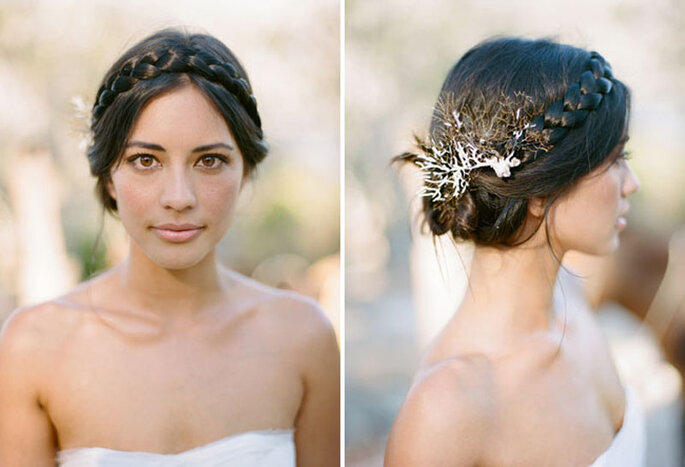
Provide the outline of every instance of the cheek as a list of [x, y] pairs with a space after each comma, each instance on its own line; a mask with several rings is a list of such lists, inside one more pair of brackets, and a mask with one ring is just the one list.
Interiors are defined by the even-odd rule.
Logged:
[[597, 184], [589, 194], [585, 204], [588, 213], [596, 213], [597, 216], [604, 216], [615, 217], [617, 214], [620, 195], [620, 182], [608, 172], [602, 183]]
[[149, 210], [150, 206], [155, 202], [156, 197], [155, 193], [156, 191], [154, 183], [134, 183], [130, 180], [124, 177], [119, 177], [113, 175], [112, 180], [113, 188], [116, 196], [117, 206], [119, 213], [122, 218], [129, 213], [141, 214]]
[[599, 177], [592, 179], [578, 186], [576, 190], [558, 204], [550, 213], [553, 220], [553, 229], [555, 237], [567, 247], [583, 251], [599, 253], [592, 251], [593, 246], [602, 247], [607, 238], [613, 233], [619, 209], [620, 189], [618, 179], [609, 172]]
[[596, 178], [589, 180], [576, 194], [576, 198], [571, 204], [575, 213], [575, 217], [580, 219], [585, 222], [591, 221], [594, 219], [600, 220], [605, 217], [615, 215], [617, 210], [620, 196], [620, 181], [610, 169], [607, 172]]
[[206, 184], [203, 188], [202, 193], [202, 205], [209, 216], [217, 220], [217, 222], [226, 221], [230, 221], [230, 217], [236, 207], [240, 193], [241, 185], [240, 180], [231, 179], [231, 180], [222, 182]]

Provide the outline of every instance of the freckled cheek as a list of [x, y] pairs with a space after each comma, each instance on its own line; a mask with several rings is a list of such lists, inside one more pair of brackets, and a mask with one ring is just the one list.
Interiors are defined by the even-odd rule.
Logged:
[[203, 187], [202, 194], [202, 204], [208, 216], [218, 223], [229, 222], [231, 215], [234, 211], [238, 201], [241, 186], [240, 181], [233, 181], [221, 183], [215, 183]]
[[121, 182], [117, 183], [115, 179], [114, 183], [118, 209], [122, 216], [129, 212], [141, 216], [146, 213], [149, 213], [151, 208], [158, 200], [157, 190], [154, 183], [139, 183]]
[[596, 210], [601, 210], [607, 214], [613, 216], [618, 214], [618, 207], [620, 196], [620, 190], [619, 183], [612, 179], [599, 186], [593, 200], [590, 201]]

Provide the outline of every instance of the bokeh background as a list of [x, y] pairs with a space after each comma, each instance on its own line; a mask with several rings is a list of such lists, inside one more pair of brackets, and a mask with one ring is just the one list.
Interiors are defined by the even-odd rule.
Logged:
[[[0, 1], [0, 322], [17, 306], [40, 302], [62, 293], [94, 271], [114, 265], [126, 255], [129, 241], [117, 219], [104, 215], [94, 196], [94, 180], [90, 175], [82, 143], [84, 123], [77, 116], [79, 107], [89, 110], [101, 79], [112, 62], [130, 46], [158, 29], [175, 25], [215, 35], [236, 53], [250, 76], [271, 151], [243, 196], [239, 215], [218, 249], [220, 262], [268, 284], [291, 289], [318, 299], [337, 328], [339, 320], [339, 174], [339, 63], [339, 2], [335, 0], [261, 0], [257, 2], [208, 1], [48, 0], [44, 1]], [[101, 228], [100, 248], [94, 248]]]
[[[408, 0], [346, 0], [346, 123], [346, 256], [345, 269], [346, 291], [346, 465], [351, 466], [381, 466], [387, 433], [406, 394], [423, 348], [457, 304], [466, 283], [464, 270], [448, 241], [434, 248], [429, 239], [420, 236], [409, 204], [416, 205], [417, 173], [389, 166], [390, 158], [412, 148], [412, 134], [426, 131], [436, 96], [450, 67], [473, 45], [496, 34], [549, 38], [598, 51], [611, 62], [615, 75], [631, 87], [633, 94], [631, 137], [627, 149], [632, 152], [631, 164], [641, 181], [641, 190], [631, 198], [630, 230], [625, 232], [620, 258], [638, 256], [625, 262], [593, 263], [593, 259], [578, 261], [578, 268], [585, 266], [603, 280], [605, 291], [619, 269], [644, 273], [632, 279], [645, 287], [631, 287], [646, 293], [624, 301], [639, 311], [626, 316], [625, 306], [605, 303], [601, 321], [617, 352], [618, 365], [624, 379], [637, 379], [647, 403], [651, 465], [680, 465], [680, 376], [673, 365], [664, 363], [663, 338], [672, 325], [676, 311], [684, 315], [685, 254], [683, 236], [673, 235], [685, 226], [684, 154], [685, 111], [685, 3], [679, 0], [603, 0], [556, 1], [428, 0], [419, 3]], [[656, 326], [642, 326], [646, 314], [659, 317]], [[661, 281], [668, 261], [668, 279]], [[468, 259], [468, 245], [461, 253]], [[661, 299], [653, 301], [657, 289]], [[654, 384], [639, 383], [649, 378]]]

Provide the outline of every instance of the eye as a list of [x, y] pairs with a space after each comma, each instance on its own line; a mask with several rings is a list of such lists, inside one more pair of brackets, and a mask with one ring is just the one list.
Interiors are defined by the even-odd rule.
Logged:
[[132, 164], [136, 169], [143, 170], [148, 170], [153, 168], [159, 164], [159, 161], [153, 156], [149, 154], [137, 154], [128, 158], [128, 162]]
[[208, 170], [213, 170], [221, 168], [224, 164], [228, 163], [227, 158], [221, 155], [214, 154], [212, 155], [205, 155], [199, 158], [195, 165], [199, 167]]
[[626, 151], [622, 151], [622, 152], [612, 159], [610, 159], [609, 163], [609, 167], [626, 165], [625, 164], [630, 158], [630, 152]]
[[620, 165], [631, 159], [631, 153], [627, 151], [623, 151], [614, 161], [614, 164]]

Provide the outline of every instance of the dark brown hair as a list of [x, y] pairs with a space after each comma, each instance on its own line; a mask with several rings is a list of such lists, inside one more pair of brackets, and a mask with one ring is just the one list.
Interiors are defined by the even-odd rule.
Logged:
[[188, 84], [194, 85], [212, 101], [228, 125], [243, 156], [246, 175], [267, 155], [268, 147], [265, 142], [257, 106], [247, 74], [233, 53], [218, 39], [206, 34], [193, 34], [174, 29], [165, 29], [146, 38], [129, 49], [110, 67], [99, 88], [93, 109], [91, 128], [93, 141], [87, 152], [91, 172], [97, 179], [96, 192], [106, 210], [114, 213], [117, 209], [116, 201], [112, 199], [107, 190], [111, 169], [119, 160], [134, 124], [143, 107], [152, 99], [164, 93]]
[[[450, 232], [455, 239], [472, 240], [479, 244], [500, 245], [515, 245], [522, 242], [518, 237], [527, 215], [529, 199], [537, 197], [546, 199], [546, 213], [555, 201], [581, 178], [606, 161], [626, 133], [629, 113], [629, 89], [613, 76], [610, 65], [597, 53], [543, 39], [499, 38], [481, 43], [470, 50], [453, 66], [442, 87], [431, 123], [428, 141], [439, 139], [444, 130], [444, 120], [437, 110], [447, 98], [457, 108], [478, 109], [478, 118], [489, 119], [492, 126], [499, 123], [494, 120], [503, 97], [512, 101], [525, 96], [529, 112], [533, 113], [531, 131], [542, 131], [548, 144], [545, 151], [521, 152], [515, 154], [522, 164], [511, 169], [511, 177], [498, 177], [490, 167], [473, 169], [465, 192], [459, 197], [439, 201], [423, 196], [423, 211], [425, 224], [435, 236]], [[396, 157], [395, 161], [417, 163], [417, 154], [409, 152]]]

